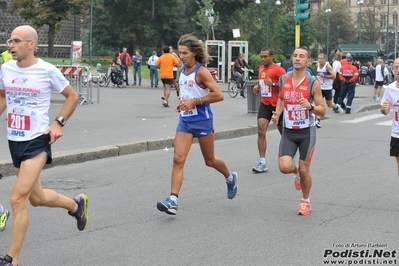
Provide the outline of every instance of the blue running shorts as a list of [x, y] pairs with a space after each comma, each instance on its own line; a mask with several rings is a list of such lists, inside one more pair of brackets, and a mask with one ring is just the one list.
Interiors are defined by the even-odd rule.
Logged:
[[209, 135], [209, 134], [214, 132], [213, 121], [213, 119], [204, 120], [200, 121], [189, 122], [183, 121], [180, 118], [176, 131], [179, 132], [189, 133], [191, 134], [195, 137], [200, 137]]

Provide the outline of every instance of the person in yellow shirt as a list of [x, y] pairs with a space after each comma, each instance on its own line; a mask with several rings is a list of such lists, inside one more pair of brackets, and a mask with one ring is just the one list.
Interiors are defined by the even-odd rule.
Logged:
[[4, 63], [13, 59], [11, 54], [8, 49], [2, 53], [2, 64], [4, 64]]

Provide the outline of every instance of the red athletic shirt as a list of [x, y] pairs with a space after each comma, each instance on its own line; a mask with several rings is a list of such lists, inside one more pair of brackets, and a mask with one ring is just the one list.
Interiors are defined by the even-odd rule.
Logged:
[[273, 82], [278, 84], [279, 80], [280, 77], [286, 73], [286, 71], [281, 67], [273, 63], [271, 65], [266, 67], [267, 66], [261, 65], [259, 68], [258, 72], [259, 86], [260, 84], [261, 101], [263, 104], [272, 106], [276, 106], [278, 98], [279, 91], [279, 87], [270, 87], [266, 85], [265, 85], [263, 80], [267, 78], [270, 78]]

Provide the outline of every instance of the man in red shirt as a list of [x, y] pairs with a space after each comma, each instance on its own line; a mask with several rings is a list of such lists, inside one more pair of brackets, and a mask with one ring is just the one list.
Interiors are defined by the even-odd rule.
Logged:
[[[287, 72], [284, 69], [273, 62], [273, 53], [272, 49], [268, 47], [263, 47], [260, 54], [262, 64], [259, 68], [258, 73], [259, 85], [257, 85], [252, 89], [255, 94], [261, 93], [261, 103], [259, 107], [257, 119], [258, 131], [258, 136], [257, 143], [260, 159], [258, 165], [252, 168], [252, 172], [258, 173], [267, 172], [268, 170], [266, 163], [265, 157], [267, 145], [266, 136], [266, 131], [271, 120], [272, 114], [276, 107], [279, 91], [279, 78]], [[281, 134], [281, 123], [279, 123], [278, 128]]]
[[119, 56], [121, 63], [121, 69], [123, 74], [124, 72], [126, 83], [126, 85], [129, 86], [128, 77], [128, 71], [129, 67], [131, 64], [131, 58], [129, 54], [128, 52], [127, 54], [127, 48], [125, 47], [123, 47], [122, 52]]
[[351, 106], [355, 93], [356, 82], [358, 78], [358, 69], [354, 66], [352, 64], [353, 60], [353, 56], [349, 56], [348, 58], [347, 56], [347, 64], [342, 66], [339, 72], [339, 76], [341, 83], [341, 89], [337, 104], [340, 106], [342, 105], [344, 99], [348, 94], [348, 99], [346, 104], [345, 113], [350, 115], [351, 111]]
[[348, 62], [347, 58], [348, 59], [351, 55], [350, 53], [347, 53], [345, 59], [342, 59], [341, 62], [341, 66], [343, 66], [347, 64]]

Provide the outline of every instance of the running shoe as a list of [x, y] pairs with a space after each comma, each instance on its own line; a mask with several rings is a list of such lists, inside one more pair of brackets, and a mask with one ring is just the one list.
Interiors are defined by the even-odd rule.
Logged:
[[378, 98], [374, 97], [373, 96], [372, 101], [377, 101], [377, 99]]
[[88, 206], [88, 197], [84, 194], [78, 194], [80, 195], [76, 196], [73, 200], [77, 203], [78, 207], [77, 211], [74, 213], [68, 211], [68, 214], [76, 218], [77, 222], [77, 227], [79, 231], [81, 231], [88, 227], [89, 221], [89, 217], [87, 212]]
[[311, 209], [311, 205], [309, 201], [301, 200], [300, 202], [300, 206], [298, 210], [298, 215], [308, 215], [310, 213]]
[[317, 128], [321, 128], [321, 123], [319, 119], [317, 119], [315, 124]]
[[3, 215], [2, 213], [0, 216], [0, 231], [2, 231], [6, 226], [7, 221], [9, 217], [10, 213], [8, 210], [4, 209]]
[[13, 266], [12, 263], [12, 257], [8, 256], [10, 255], [6, 255], [4, 256], [0, 256], [0, 266]]
[[236, 172], [232, 172], [231, 175], [233, 176], [233, 180], [230, 182], [226, 182], [227, 186], [227, 196], [229, 199], [233, 199], [235, 196], [237, 192], [237, 174]]
[[258, 173], [268, 172], [269, 169], [267, 168], [266, 163], [259, 162], [258, 165], [252, 168], [252, 171]]
[[164, 107], [169, 107], [168, 102], [169, 101], [164, 101], [163, 104]]
[[178, 206], [177, 203], [176, 203], [168, 197], [163, 201], [161, 201], [157, 202], [157, 209], [160, 211], [165, 212], [168, 214], [173, 215], [177, 215]]
[[337, 106], [337, 108], [333, 108], [333, 110], [335, 113], [339, 113], [338, 108]]
[[166, 99], [165, 96], [161, 96], [161, 99], [164, 100]]
[[338, 103], [337, 105], [337, 110], [341, 115], [345, 112], [344, 111]]
[[301, 182], [299, 174], [299, 171], [296, 175], [295, 173], [294, 180], [294, 185], [296, 189], [297, 190], [301, 190]]

